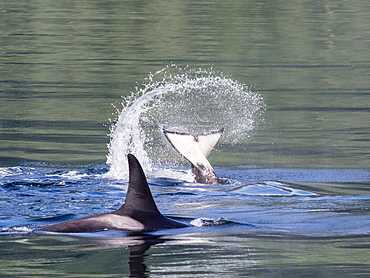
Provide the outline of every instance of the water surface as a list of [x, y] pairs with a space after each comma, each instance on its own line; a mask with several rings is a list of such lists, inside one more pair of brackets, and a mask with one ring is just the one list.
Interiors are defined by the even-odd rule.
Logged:
[[[0, 122], [0, 208], [1, 276], [12, 277], [42, 276], [65, 277], [87, 276], [92, 277], [162, 276], [233, 277], [241, 276], [262, 277], [369, 277], [369, 194], [370, 82], [368, 76], [370, 65], [368, 32], [370, 8], [366, 0], [344, 1], [240, 1], [206, 2], [162, 1], [151, 3], [140, 1], [91, 1], [40, 2], [6, 1], [0, 2], [0, 93], [1, 97]], [[186, 172], [190, 167], [173, 153], [173, 165], [152, 164], [156, 171], [149, 173], [149, 182], [159, 208], [165, 215], [188, 223], [198, 219], [203, 226], [161, 231], [149, 235], [133, 237], [119, 231], [106, 231], [76, 236], [42, 234], [33, 232], [37, 228], [64, 220], [111, 211], [118, 208], [124, 200], [127, 182], [108, 175], [111, 166], [107, 164], [110, 124], [117, 120], [127, 97], [147, 84], [150, 76], [172, 64], [219, 73], [259, 94], [266, 106], [262, 118], [238, 142], [231, 142], [229, 132], [209, 158], [217, 173], [229, 182], [217, 187], [191, 183]], [[152, 145], [164, 147], [158, 136]], [[205, 217], [216, 225], [204, 226]], [[155, 162], [155, 156], [157, 149], [148, 155]]]

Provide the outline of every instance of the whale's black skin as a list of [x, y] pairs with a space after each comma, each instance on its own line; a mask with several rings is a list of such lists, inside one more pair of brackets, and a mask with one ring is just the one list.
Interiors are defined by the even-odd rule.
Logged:
[[94, 216], [62, 222], [39, 229], [41, 231], [68, 233], [90, 232], [107, 229], [117, 229], [129, 232], [148, 232], [160, 229], [166, 229], [187, 227], [187, 224], [170, 219], [162, 215], [158, 209], [153, 198], [144, 173], [140, 164], [134, 155], [128, 154], [129, 170], [129, 181], [125, 202], [118, 210], [111, 212]]
[[223, 127], [222, 129], [194, 135], [189, 133], [185, 133], [170, 131], [163, 129], [163, 133], [167, 139], [176, 150], [191, 163], [193, 173], [195, 182], [206, 184], [215, 185], [219, 185], [219, 180], [213, 168], [209, 162], [207, 158], [210, 153], [219, 140], [224, 131]]

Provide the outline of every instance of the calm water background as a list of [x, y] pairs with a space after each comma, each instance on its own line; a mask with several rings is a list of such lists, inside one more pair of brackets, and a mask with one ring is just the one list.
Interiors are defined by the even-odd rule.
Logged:
[[[45, 276], [62, 277], [123, 277], [133, 273], [139, 277], [145, 269], [147, 276], [210, 277], [220, 273], [225, 277], [247, 276], [258, 277], [330, 277], [369, 276], [370, 247], [369, 238], [370, 226], [369, 203], [370, 196], [369, 149], [370, 127], [370, 24], [370, 4], [366, 1], [233, 1], [213, 2], [191, 1], [90, 1], [1, 1], [0, 6], [0, 88], [1, 100], [0, 119], [1, 235], [0, 274], [5, 277]], [[210, 227], [196, 227], [178, 231], [164, 231], [147, 238], [134, 238], [110, 232], [83, 237], [52, 236], [30, 233], [29, 230], [66, 219], [105, 212], [117, 208], [125, 196], [125, 182], [104, 178], [109, 128], [108, 121], [116, 117], [114, 107], [152, 72], [157, 71], [172, 63], [197, 68], [213, 68], [261, 93], [267, 106], [264, 122], [259, 125], [250, 139], [237, 145], [221, 144], [210, 158], [218, 173], [232, 181], [230, 185], [212, 187], [159, 178], [150, 181], [158, 206], [166, 214], [187, 221], [201, 217], [224, 217], [232, 222]], [[143, 254], [147, 246], [127, 248], [145, 242], [153, 245]]]

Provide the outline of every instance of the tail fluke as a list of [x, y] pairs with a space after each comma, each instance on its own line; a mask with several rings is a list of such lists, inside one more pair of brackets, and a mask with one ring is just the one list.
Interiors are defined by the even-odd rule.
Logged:
[[223, 133], [224, 129], [219, 129], [221, 130], [211, 131], [211, 132], [194, 135], [187, 133], [171, 132], [173, 131], [163, 130], [164, 134], [173, 147], [192, 164], [192, 170], [195, 177], [195, 181], [200, 183], [211, 184], [218, 184], [218, 179], [211, 165], [207, 159], [213, 148], [217, 143]]

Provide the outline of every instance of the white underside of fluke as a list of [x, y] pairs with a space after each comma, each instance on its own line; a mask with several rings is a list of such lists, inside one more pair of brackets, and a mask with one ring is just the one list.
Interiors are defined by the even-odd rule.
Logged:
[[193, 168], [193, 172], [195, 176], [195, 179], [197, 182], [213, 184], [218, 184], [218, 180], [216, 175], [212, 167], [207, 158], [211, 152], [213, 148], [219, 140], [223, 132], [223, 129], [195, 135], [187, 133], [182, 133], [163, 130], [166, 137], [173, 147], [192, 164]]

